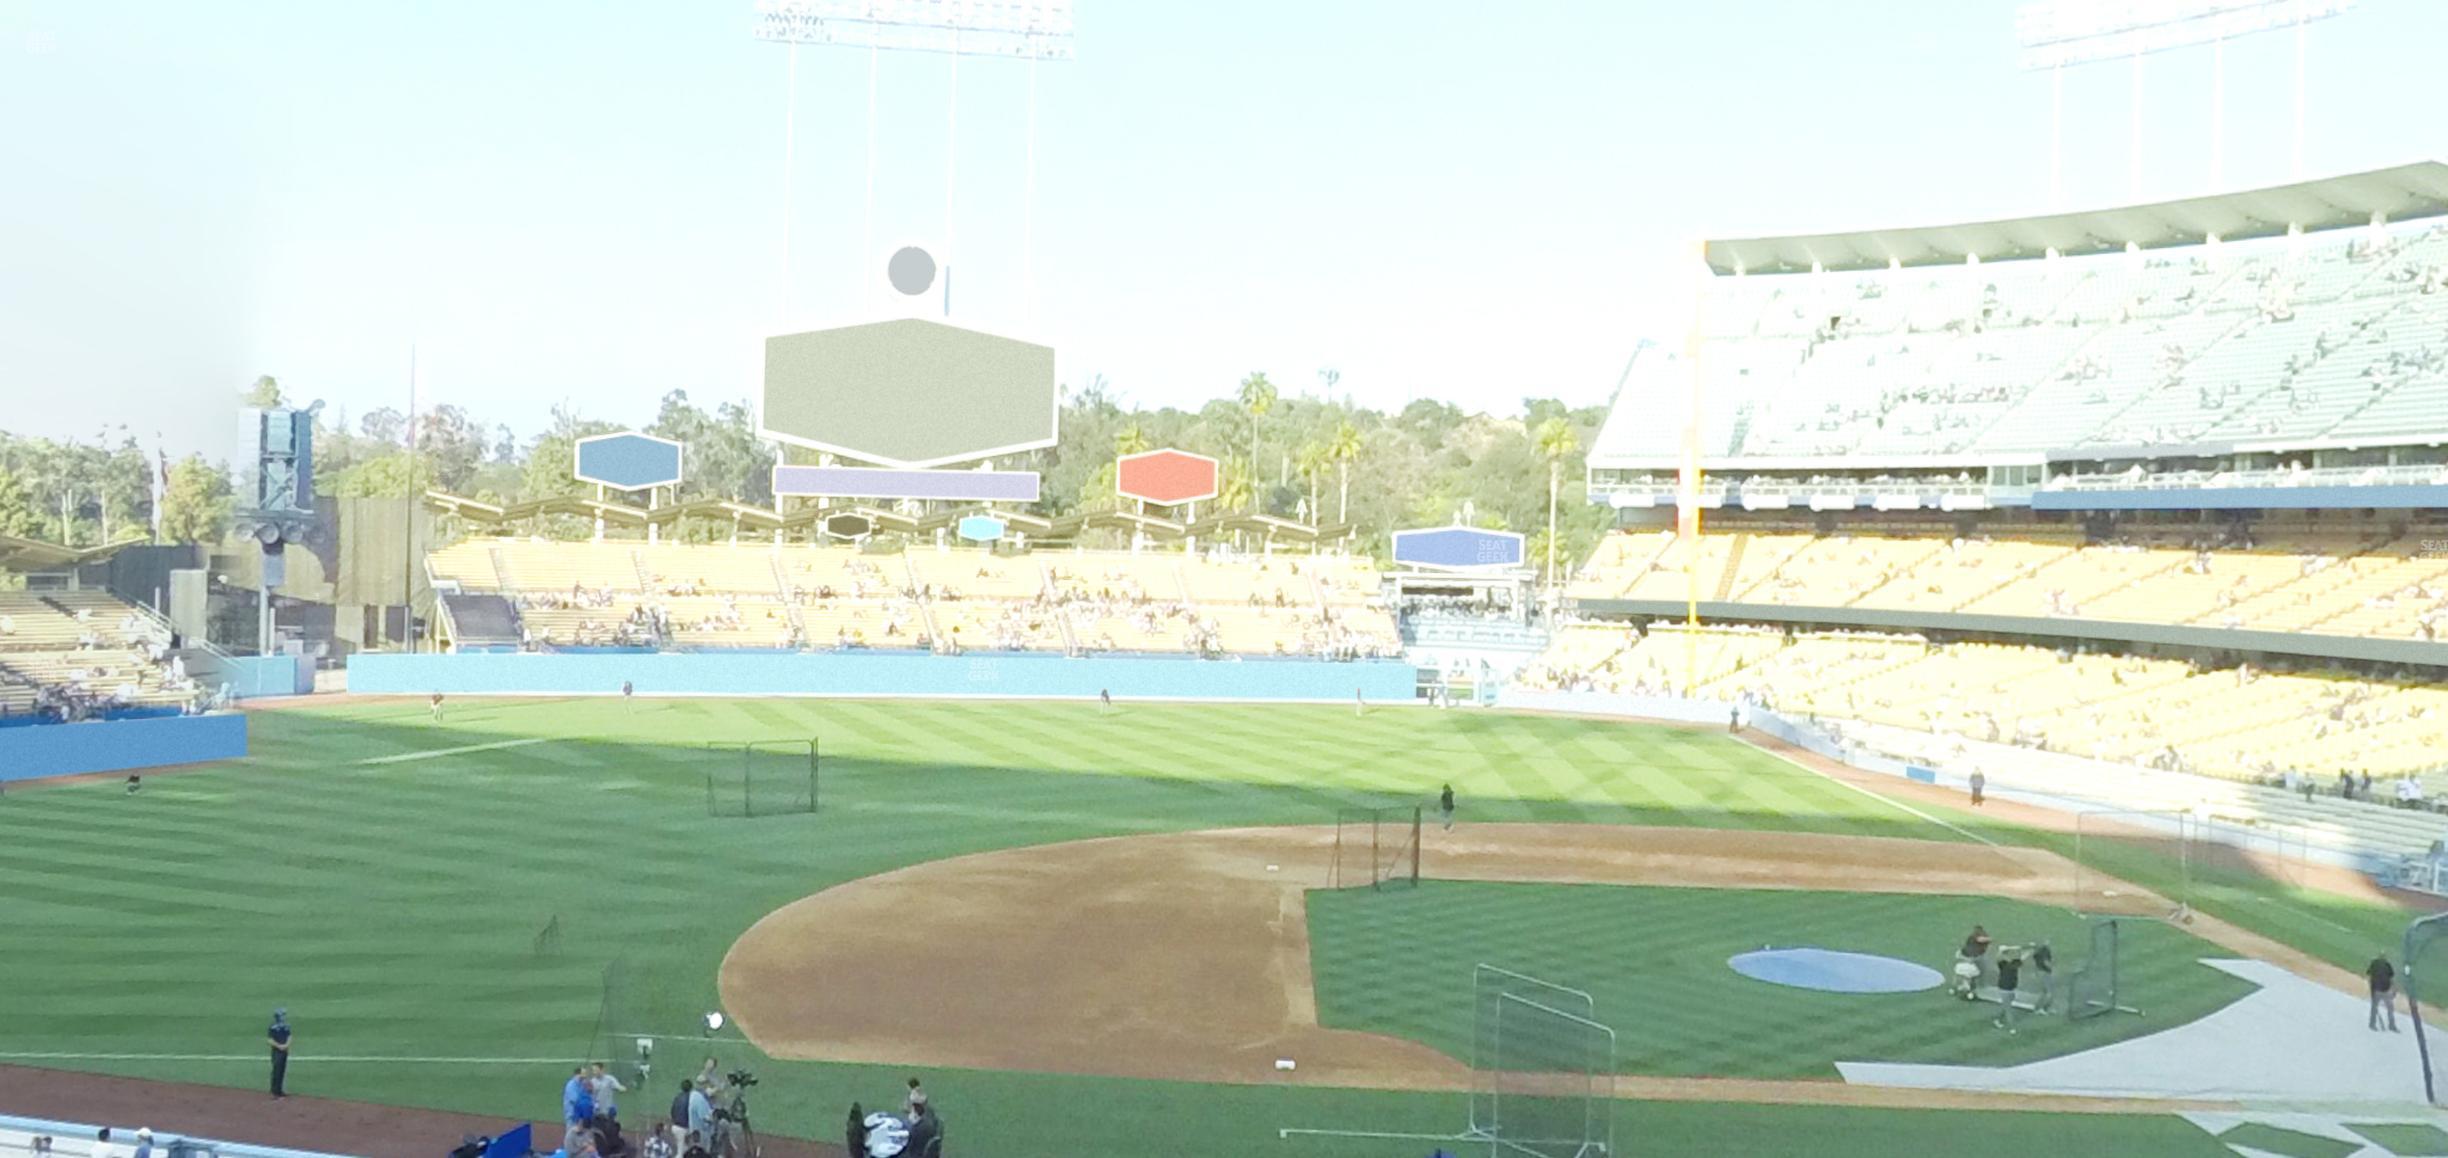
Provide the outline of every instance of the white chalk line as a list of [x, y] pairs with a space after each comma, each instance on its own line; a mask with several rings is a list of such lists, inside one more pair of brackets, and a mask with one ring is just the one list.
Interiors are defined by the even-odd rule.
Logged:
[[[201, 1054], [95, 1053], [66, 1052], [0, 1052], [0, 1061], [119, 1061], [142, 1062], [266, 1062], [266, 1055], [261, 1053], [233, 1055]], [[571, 1059], [564, 1057], [539, 1057], [517, 1058], [482, 1057], [342, 1055], [332, 1056], [297, 1054], [299, 1060], [316, 1063], [374, 1064], [527, 1065], [572, 1065]]]
[[1753, 744], [1746, 738], [1742, 742], [1758, 751], [1762, 752], [1829, 782], [1991, 847], [2002, 847], [2001, 843], [1938, 817], [1915, 807], [1835, 776], [1792, 757], [1783, 752]]
[[524, 737], [455, 747], [414, 752], [364, 759], [354, 762], [354, 766], [366, 766], [385, 765], [433, 759], [471, 753], [505, 749], [549, 742], [555, 737]]

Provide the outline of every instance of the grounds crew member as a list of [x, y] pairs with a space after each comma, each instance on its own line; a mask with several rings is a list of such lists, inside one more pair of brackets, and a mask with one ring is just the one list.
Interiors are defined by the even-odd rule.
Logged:
[[290, 1055], [292, 1032], [286, 1020], [285, 1007], [273, 1010], [272, 1021], [267, 1032], [267, 1039], [270, 1050], [270, 1093], [273, 1098], [285, 1098], [285, 1077]]

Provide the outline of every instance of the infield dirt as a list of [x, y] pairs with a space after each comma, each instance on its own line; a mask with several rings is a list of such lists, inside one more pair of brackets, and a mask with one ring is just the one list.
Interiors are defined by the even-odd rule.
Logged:
[[[925, 863], [840, 885], [772, 912], [734, 943], [720, 970], [722, 1002], [751, 1040], [776, 1058], [981, 1068], [1193, 1081], [1425, 1090], [1468, 1090], [1469, 1067], [1416, 1041], [1319, 1026], [1309, 967], [1305, 891], [1326, 884], [1334, 834], [1332, 827], [1245, 829], [1107, 838], [992, 852]], [[2049, 851], [1968, 843], [1810, 834], [1594, 825], [1490, 824], [1427, 833], [1426, 871], [1439, 879], [1996, 896], [2067, 905], [2075, 866]], [[2178, 1105], [2121, 1099], [2012, 1098], [1849, 1086], [1840, 1082], [1626, 1077], [1617, 1080], [1620, 1096], [1709, 1100], [2118, 1111]], [[2272, 941], [2205, 917], [2190, 930], [2203, 938], [2344, 989], [2356, 980]], [[2131, 886], [2118, 890], [2136, 912], [2166, 913], [2167, 902]]]

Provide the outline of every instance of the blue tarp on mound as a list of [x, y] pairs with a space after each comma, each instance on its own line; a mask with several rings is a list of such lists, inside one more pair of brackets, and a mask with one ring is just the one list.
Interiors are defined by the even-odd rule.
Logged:
[[1805, 947], [1785, 949], [1764, 949], [1730, 957], [1728, 965], [1746, 977], [1784, 986], [1844, 993], [1896, 993], [1926, 990], [1940, 985], [1945, 978], [1937, 970], [1905, 960], [1876, 955]]

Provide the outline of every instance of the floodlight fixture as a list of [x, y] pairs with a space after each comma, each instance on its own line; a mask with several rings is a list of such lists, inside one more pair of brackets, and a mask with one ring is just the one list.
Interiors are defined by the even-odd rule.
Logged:
[[2038, 0], [2019, 8], [2015, 28], [2022, 47], [2021, 66], [2034, 71], [2126, 58], [2220, 42], [2297, 26], [2345, 13], [2355, 0]]
[[1071, 0], [759, 0], [753, 34], [759, 39], [781, 43], [860, 47], [1032, 60], [1070, 60], [1073, 55], [1074, 16]]

